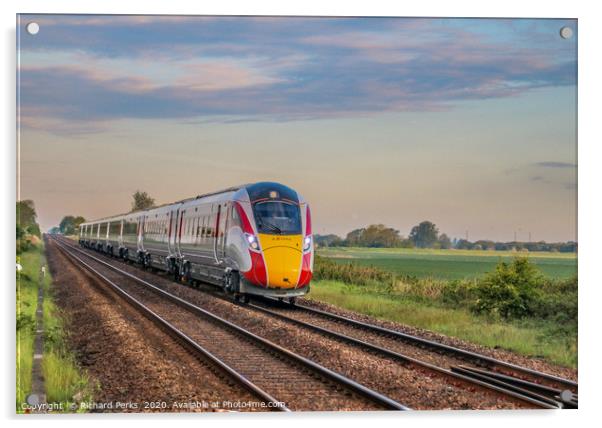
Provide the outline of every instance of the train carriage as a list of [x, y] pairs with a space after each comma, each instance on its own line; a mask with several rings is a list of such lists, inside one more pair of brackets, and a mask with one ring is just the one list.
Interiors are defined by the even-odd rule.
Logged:
[[230, 188], [221, 191], [150, 209], [85, 223], [80, 226], [80, 244], [145, 266], [163, 270], [180, 279], [213, 283], [246, 300], [249, 295], [260, 295], [290, 299], [307, 294], [312, 275], [314, 253], [309, 206], [301, 196], [291, 188], [278, 183], [262, 182]]

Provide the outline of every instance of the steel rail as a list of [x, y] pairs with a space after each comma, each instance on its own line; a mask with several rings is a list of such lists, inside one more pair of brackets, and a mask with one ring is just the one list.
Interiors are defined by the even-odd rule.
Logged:
[[[65, 255], [76, 261], [76, 266], [82, 266], [88, 271], [109, 285], [112, 291], [142, 313], [147, 318], [161, 327], [167, 333], [196, 357], [199, 357], [212, 364], [253, 394], [260, 398], [264, 402], [277, 404], [278, 400], [249, 380], [177, 328], [157, 314], [141, 302], [132, 296], [108, 278], [64, 247], [67, 245], [56, 242]], [[287, 407], [278, 405], [270, 408], [290, 412]]]
[[68, 246], [112, 270], [121, 274], [141, 284], [157, 294], [164, 297], [194, 314], [205, 317], [218, 323], [262, 346], [285, 357], [307, 368], [337, 384], [341, 385], [381, 406], [391, 410], [410, 410], [412, 409], [357, 382], [276, 344], [245, 329], [233, 323], [160, 288], [147, 281], [114, 266], [78, 248], [74, 245], [58, 243], [59, 245]]
[[501, 384], [496, 384], [477, 379], [474, 377], [459, 373], [453, 371], [400, 353], [384, 347], [359, 339], [304, 321], [296, 319], [260, 306], [251, 303], [246, 305], [256, 310], [278, 318], [290, 323], [315, 331], [319, 333], [380, 354], [399, 361], [412, 364], [457, 380], [479, 386], [514, 398], [542, 408], [558, 408], [559, 404], [556, 401], [552, 402], [547, 399], [543, 400], [538, 397], [534, 396], [527, 391], [523, 391], [516, 388], [512, 389], [506, 388]]
[[578, 404], [578, 396], [569, 390], [562, 390], [543, 385], [495, 372], [484, 370], [472, 367], [460, 365], [460, 369], [466, 370], [505, 382], [552, 397], [557, 399], [565, 404], [574, 406]]
[[[490, 367], [501, 367], [538, 378], [564, 385], [570, 388], [577, 389], [578, 383], [568, 379], [531, 369], [491, 357], [445, 344], [398, 331], [359, 321], [343, 316], [297, 303], [294, 306], [286, 304], [285, 305], [289, 306], [320, 315], [338, 321], [368, 330], [396, 338], [422, 346], [428, 347], [434, 350], [454, 355], [470, 361], [478, 365]], [[275, 299], [267, 298], [263, 299], [273, 302], [282, 303]]]
[[538, 393], [516, 385], [510, 382], [503, 381], [491, 376], [486, 375], [458, 366], [452, 366], [451, 370], [456, 373], [464, 374], [469, 377], [473, 377], [495, 385], [498, 385], [504, 388], [515, 391], [532, 397], [541, 401], [550, 403], [562, 408], [567, 406], [567, 404], [570, 406], [570, 403], [566, 403], [563, 402], [559, 399]]

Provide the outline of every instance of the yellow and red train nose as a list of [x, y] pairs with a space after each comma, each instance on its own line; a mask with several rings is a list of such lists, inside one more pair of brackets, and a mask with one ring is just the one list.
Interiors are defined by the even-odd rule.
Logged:
[[259, 234], [260, 245], [263, 251], [267, 274], [267, 281], [268, 287], [289, 288], [296, 288], [300, 275], [300, 270], [302, 266], [303, 249], [302, 248], [303, 242], [302, 235], [281, 235]]

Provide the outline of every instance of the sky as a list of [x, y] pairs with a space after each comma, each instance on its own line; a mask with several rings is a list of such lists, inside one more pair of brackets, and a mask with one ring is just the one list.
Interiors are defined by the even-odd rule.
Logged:
[[[21, 15], [18, 24], [18, 127], [20, 199], [34, 199], [43, 230], [58, 224], [64, 215], [81, 215], [90, 220], [130, 210], [131, 196], [138, 189], [148, 192], [161, 204], [239, 184], [260, 181], [278, 181], [297, 190], [311, 205], [315, 233], [344, 235], [353, 229], [378, 222], [396, 228], [406, 237], [413, 225], [428, 219], [451, 237], [476, 239], [552, 241], [576, 240], [577, 167], [576, 163], [577, 27], [576, 20], [498, 19], [348, 18], [56, 15]], [[31, 36], [24, 29], [29, 22], [39, 23], [40, 33]], [[564, 25], [573, 29], [573, 37], [565, 40], [558, 34]]]

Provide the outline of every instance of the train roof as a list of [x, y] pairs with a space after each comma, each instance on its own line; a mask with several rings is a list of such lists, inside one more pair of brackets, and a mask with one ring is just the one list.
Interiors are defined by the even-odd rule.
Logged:
[[233, 192], [243, 189], [247, 189], [256, 196], [250, 198], [253, 200], [268, 188], [276, 190], [284, 196], [285, 194], [288, 198], [293, 199], [291, 192], [296, 193], [290, 188], [277, 182], [257, 182], [255, 183], [248, 183], [230, 187], [217, 191], [202, 194], [181, 200], [167, 203], [144, 210], [141, 210], [118, 214], [84, 222], [82, 225], [93, 223], [118, 217], [124, 217], [164, 207], [171, 205], [184, 203], [199, 199], [224, 193]]

